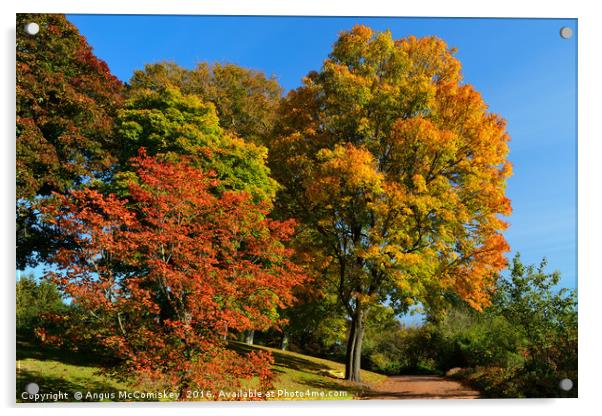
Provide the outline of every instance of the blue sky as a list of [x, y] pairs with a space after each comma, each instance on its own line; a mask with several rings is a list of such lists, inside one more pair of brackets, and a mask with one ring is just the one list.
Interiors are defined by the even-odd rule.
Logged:
[[[361, 22], [377, 30], [390, 29], [395, 37], [436, 35], [458, 50], [457, 56], [462, 62], [465, 82], [474, 84], [492, 110], [506, 118], [512, 141], [510, 159], [514, 166], [514, 175], [508, 182], [507, 194], [511, 198], [514, 212], [509, 219], [511, 226], [505, 234], [514, 252], [520, 251], [525, 262], [537, 263], [545, 256], [549, 259], [549, 270], [559, 270], [562, 274], [561, 286], [574, 288], [577, 284], [576, 261], [576, 167], [577, 21], [573, 19], [473, 19], [410, 18], [253, 17], [82, 15], [68, 15], [69, 20], [75, 24], [93, 47], [96, 55], [107, 62], [112, 72], [125, 82], [146, 63], [169, 60], [185, 67], [192, 67], [198, 62], [228, 62], [263, 71], [268, 75], [274, 75], [285, 89], [297, 88], [307, 71], [320, 68], [339, 32]], [[559, 31], [562, 26], [572, 27], [574, 35], [571, 39], [560, 38]]]

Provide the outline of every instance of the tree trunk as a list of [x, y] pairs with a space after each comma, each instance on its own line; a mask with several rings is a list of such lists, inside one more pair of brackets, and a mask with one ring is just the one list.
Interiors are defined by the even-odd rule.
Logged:
[[283, 334], [281, 342], [281, 350], [286, 351], [288, 347], [289, 340], [288, 335], [286, 331], [283, 331]]
[[249, 345], [253, 345], [254, 341], [254, 330], [248, 330], [246, 334], [245, 343]]
[[360, 372], [361, 366], [361, 355], [364, 330], [363, 321], [364, 313], [359, 307], [358, 309], [351, 319], [351, 326], [347, 346], [346, 356], [345, 379], [356, 382], [360, 382], [361, 380]]
[[352, 371], [353, 352], [355, 345], [355, 326], [352, 319], [350, 327], [350, 331], [348, 336], [346, 353], [345, 366], [345, 379], [350, 380], [351, 375]]

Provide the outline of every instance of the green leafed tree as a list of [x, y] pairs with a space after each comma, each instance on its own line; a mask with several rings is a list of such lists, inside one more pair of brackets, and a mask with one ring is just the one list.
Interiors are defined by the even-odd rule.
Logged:
[[[538, 266], [523, 264], [520, 254], [516, 254], [512, 262], [509, 276], [500, 278], [493, 304], [493, 312], [505, 317], [522, 337], [525, 345], [523, 352], [525, 362], [522, 377], [524, 391], [528, 397], [550, 397], [551, 392], [558, 393], [557, 382], [566, 377], [577, 383], [578, 316], [577, 307], [577, 291], [559, 287], [560, 273], [556, 271], [550, 273], [546, 271], [547, 260], [543, 259]], [[576, 387], [572, 394], [576, 394]]]
[[[477, 386], [489, 397], [577, 397], [578, 371], [578, 311], [577, 294], [575, 290], [560, 286], [560, 273], [546, 271], [547, 263], [545, 259], [537, 265], [524, 265], [518, 252], [512, 260], [508, 273], [501, 274], [497, 281], [491, 305], [482, 313], [477, 313], [459, 302], [446, 310], [443, 316], [422, 327], [432, 340], [428, 345], [425, 339], [414, 338], [418, 343], [417, 350], [429, 357], [442, 372], [454, 367], [463, 367], [462, 376], [469, 382]], [[573, 388], [568, 391], [559, 388], [559, 382], [566, 378], [573, 382]]]
[[37, 325], [42, 324], [44, 314], [61, 313], [68, 307], [62, 302], [62, 297], [56, 285], [47, 281], [37, 281], [31, 276], [24, 276], [17, 281], [16, 288], [16, 325], [17, 331], [22, 332], [33, 331]]
[[245, 68], [232, 64], [213, 64], [201, 63], [191, 70], [183, 68], [174, 63], [166, 62], [145, 65], [145, 69], [136, 71], [130, 81], [132, 88], [146, 88], [158, 91], [168, 85], [176, 86], [186, 94], [194, 94], [200, 96], [204, 101], [214, 103], [220, 122], [221, 127], [234, 133], [248, 141], [260, 144], [266, 144], [269, 140], [277, 114], [277, 110], [283, 90], [274, 77], [267, 78], [263, 72]]
[[[214, 173], [220, 181], [221, 190], [228, 189], [248, 192], [257, 200], [273, 200], [277, 184], [269, 175], [269, 170], [266, 165], [267, 151], [265, 147], [248, 142], [219, 126], [218, 118], [213, 104], [203, 101], [201, 97], [193, 94], [185, 94], [177, 87], [169, 85], [158, 89], [138, 88], [132, 90], [116, 120], [116, 131], [122, 143], [121, 158], [124, 164], [132, 157], [137, 155], [138, 149], [145, 148], [149, 155], [164, 154], [176, 158], [180, 155], [190, 156], [195, 163], [205, 171]], [[117, 175], [118, 183], [131, 176], [126, 169]]]

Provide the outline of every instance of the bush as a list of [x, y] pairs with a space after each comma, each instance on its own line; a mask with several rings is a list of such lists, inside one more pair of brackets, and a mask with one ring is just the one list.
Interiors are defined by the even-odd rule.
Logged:
[[68, 307], [63, 303], [61, 295], [55, 284], [45, 281], [38, 281], [32, 276], [24, 276], [17, 281], [16, 286], [16, 326], [17, 332], [31, 334], [44, 321], [44, 317], [48, 314], [61, 314]]
[[521, 333], [502, 316], [487, 313], [483, 314], [458, 310], [452, 310], [442, 321], [431, 329], [434, 346], [436, 353], [437, 365], [440, 370], [445, 371], [455, 367], [497, 366], [502, 367], [508, 367], [521, 362], [522, 358], [518, 352], [522, 344]]
[[440, 373], [435, 360], [432, 348], [433, 344], [433, 335], [431, 326], [413, 327], [406, 327], [396, 321], [385, 328], [369, 328], [366, 337], [364, 351], [365, 368], [387, 374], [394, 374], [409, 373], [413, 374], [430, 373]]
[[[491, 307], [479, 314], [464, 307], [452, 309], [445, 317], [432, 327], [432, 348], [440, 369], [455, 367], [468, 367], [458, 374], [492, 397], [577, 397], [577, 300], [575, 291], [557, 288], [560, 277], [559, 273], [545, 273], [545, 258], [538, 267], [522, 265], [519, 255], [515, 255], [509, 276], [499, 278]], [[565, 378], [571, 379], [575, 385], [571, 391], [565, 392], [559, 388], [559, 381]]]
[[[453, 368], [462, 368], [453, 376], [464, 379], [491, 397], [577, 397], [577, 299], [574, 291], [557, 288], [560, 277], [558, 273], [545, 273], [545, 260], [537, 267], [523, 265], [518, 254], [514, 259], [508, 276], [501, 276], [498, 280], [491, 307], [480, 313], [457, 301], [444, 313], [431, 316], [426, 324], [418, 328], [404, 327], [397, 321], [386, 321], [386, 325], [373, 325], [367, 331], [365, 345], [366, 368], [389, 374], [432, 372], [442, 374]], [[565, 392], [559, 388], [559, 382], [565, 378], [571, 379], [575, 385], [571, 391]]]

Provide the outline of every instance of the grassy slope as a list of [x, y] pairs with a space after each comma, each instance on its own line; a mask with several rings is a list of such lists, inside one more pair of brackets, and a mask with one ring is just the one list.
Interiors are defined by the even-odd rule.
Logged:
[[[21, 339], [17, 345], [17, 400], [21, 401], [20, 396], [29, 382], [36, 382], [40, 387], [40, 393], [44, 393], [61, 391], [70, 393], [70, 401], [74, 391], [94, 391], [105, 392], [125, 390], [132, 391], [137, 389], [133, 386], [110, 378], [100, 373], [100, 367], [96, 358], [79, 354], [66, 353], [56, 350], [44, 349]], [[308, 389], [312, 392], [324, 392], [323, 396], [304, 397], [311, 400], [332, 399], [351, 399], [359, 394], [371, 384], [384, 380], [385, 376], [362, 370], [363, 385], [348, 382], [342, 379], [344, 364], [291, 352], [287, 352], [259, 346], [249, 346], [245, 344], [232, 342], [230, 347], [242, 353], [258, 348], [272, 352], [275, 362], [273, 369], [275, 375], [274, 388], [276, 395], [278, 390], [290, 392], [298, 391], [305, 393]], [[329, 391], [345, 391], [345, 396], [328, 394]], [[279, 400], [292, 399], [280, 395]]]
[[[248, 352], [255, 348], [266, 350], [271, 352], [275, 362], [272, 369], [276, 377], [274, 384], [275, 390], [300, 391], [325, 392], [323, 399], [339, 400], [350, 399], [361, 394], [363, 390], [368, 389], [370, 385], [382, 381], [387, 377], [376, 373], [362, 370], [361, 375], [364, 384], [360, 385], [343, 380], [344, 370], [344, 364], [328, 360], [292, 352], [257, 346], [252, 347], [245, 344], [232, 342], [230, 347], [240, 352]], [[341, 391], [346, 392], [345, 397], [328, 395], [328, 391]]]
[[28, 383], [34, 382], [40, 386], [40, 393], [54, 393], [60, 391], [69, 393], [72, 400], [72, 394], [77, 391], [84, 392], [89, 390], [106, 392], [124, 390], [131, 390], [130, 386], [101, 374], [101, 368], [98, 358], [90, 355], [65, 352], [58, 349], [43, 347], [27, 339], [17, 337], [16, 386], [17, 390], [16, 395], [17, 401], [21, 401], [21, 395]]

